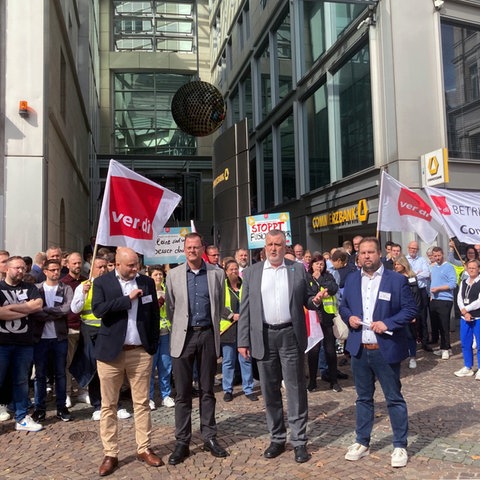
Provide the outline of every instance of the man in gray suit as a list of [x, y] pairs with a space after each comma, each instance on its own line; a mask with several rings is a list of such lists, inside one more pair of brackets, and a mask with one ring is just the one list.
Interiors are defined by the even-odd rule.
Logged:
[[195, 360], [198, 370], [200, 392], [199, 392], [201, 432], [204, 442], [204, 449], [209, 451], [214, 457], [225, 457], [229, 454], [219, 445], [216, 436], [214, 381], [217, 365], [217, 359], [220, 355], [220, 342], [219, 325], [224, 303], [224, 274], [223, 270], [204, 262], [202, 258], [204, 251], [201, 234], [191, 233], [185, 237], [184, 250], [187, 262], [169, 271], [166, 281], [166, 299], [167, 315], [172, 324], [171, 339], [171, 351], [173, 372], [177, 395], [175, 401], [175, 429], [176, 445], [174, 451], [169, 458], [169, 465], [180, 464], [190, 453], [189, 448], [192, 432], [191, 422], [193, 369]]
[[310, 287], [303, 264], [284, 259], [286, 251], [286, 240], [284, 232], [272, 229], [267, 235], [265, 249], [267, 259], [263, 262], [257, 263], [243, 272], [243, 291], [238, 324], [238, 351], [245, 358], [253, 357], [257, 359], [262, 393], [265, 400], [267, 423], [271, 437], [271, 443], [264, 453], [265, 458], [274, 458], [285, 451], [286, 429], [284, 421], [281, 388], [282, 377], [285, 382], [288, 404], [288, 420], [291, 431], [290, 439], [294, 449], [296, 462], [301, 463], [308, 461], [310, 457], [306, 448], [307, 439], [306, 430], [308, 417], [307, 396], [304, 367], [304, 354], [307, 344], [307, 332], [303, 305], [310, 309], [316, 309], [321, 305], [323, 293], [317, 292]]

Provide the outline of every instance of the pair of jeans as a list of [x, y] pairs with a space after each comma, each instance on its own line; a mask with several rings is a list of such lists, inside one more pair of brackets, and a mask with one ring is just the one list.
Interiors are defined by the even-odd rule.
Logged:
[[406, 403], [401, 392], [400, 369], [400, 363], [389, 364], [384, 359], [379, 349], [375, 350], [369, 350], [362, 348], [357, 356], [351, 356], [351, 364], [357, 396], [356, 405], [356, 442], [368, 447], [374, 422], [374, 402], [375, 380], [378, 379], [385, 397], [393, 434], [393, 448], [406, 448], [407, 444], [408, 424], [408, 413]]
[[7, 377], [7, 373], [10, 373], [12, 385], [12, 401], [15, 412], [15, 420], [20, 423], [28, 413], [29, 397], [29, 379], [30, 371], [33, 361], [33, 346], [27, 345], [0, 345], [0, 386], [3, 386]]
[[154, 355], [151, 376], [149, 397], [151, 401], [154, 399], [155, 383], [155, 371], [158, 370], [158, 377], [160, 393], [162, 399], [171, 395], [171, 383], [172, 361], [170, 354], [170, 334], [160, 336], [156, 353]]
[[461, 317], [460, 324], [460, 337], [461, 341], [462, 351], [464, 362], [465, 367], [469, 368], [473, 368], [473, 348], [472, 350], [473, 337], [475, 337], [477, 344], [477, 363], [480, 369], [480, 320], [473, 320], [468, 322]]
[[46, 410], [46, 400], [47, 372], [50, 355], [52, 355], [55, 374], [55, 380], [56, 402], [57, 410], [61, 410], [65, 408], [66, 396], [66, 387], [67, 383], [66, 376], [66, 367], [68, 347], [68, 340], [59, 340], [55, 338], [42, 339], [34, 346], [35, 382], [35, 409]]
[[224, 392], [232, 393], [236, 361], [238, 357], [240, 367], [242, 380], [242, 388], [245, 395], [249, 395], [253, 393], [254, 381], [251, 360], [246, 360], [243, 356], [238, 353], [236, 343], [222, 343], [221, 347], [222, 349], [222, 387]]

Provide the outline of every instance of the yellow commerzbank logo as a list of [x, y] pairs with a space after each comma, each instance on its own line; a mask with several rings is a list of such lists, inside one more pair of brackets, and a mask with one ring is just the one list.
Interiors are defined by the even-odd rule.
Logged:
[[220, 183], [223, 181], [228, 181], [229, 177], [229, 169], [227, 168], [225, 168], [224, 172], [223, 172], [214, 179], [213, 184], [213, 188], [214, 188]]
[[360, 199], [357, 205], [347, 208], [333, 211], [320, 215], [318, 215], [312, 218], [312, 225], [313, 229], [317, 229], [330, 226], [331, 225], [340, 225], [353, 222], [366, 222], [368, 217], [368, 208], [366, 199]]
[[434, 156], [428, 159], [428, 168], [430, 175], [436, 175], [439, 169], [439, 163], [436, 156]]

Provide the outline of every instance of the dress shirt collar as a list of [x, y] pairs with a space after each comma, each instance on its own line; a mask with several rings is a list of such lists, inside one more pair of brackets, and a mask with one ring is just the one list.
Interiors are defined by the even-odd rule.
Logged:
[[286, 266], [284, 260], [285, 259], [283, 259], [281, 264], [277, 267], [273, 266], [269, 261], [267, 258], [264, 263], [264, 270], [267, 269], [273, 269], [282, 268], [286, 268]]
[[364, 277], [374, 278], [377, 276], [382, 276], [384, 272], [384, 267], [382, 263], [381, 266], [371, 275], [367, 273], [363, 270], [363, 267], [361, 270], [361, 276]]

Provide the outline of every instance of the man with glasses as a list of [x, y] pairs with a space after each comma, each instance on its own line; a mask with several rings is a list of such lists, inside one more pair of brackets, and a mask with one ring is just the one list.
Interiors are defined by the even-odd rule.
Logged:
[[0, 282], [0, 388], [4, 384], [7, 372], [11, 373], [13, 386], [12, 391], [12, 398], [15, 411], [16, 430], [25, 431], [38, 431], [44, 428], [28, 415], [29, 393], [29, 387], [28, 383], [30, 370], [33, 360], [33, 332], [32, 323], [28, 316], [42, 309], [43, 303], [36, 285], [23, 282], [26, 266], [22, 256], [12, 256], [7, 261], [7, 268], [5, 279]]
[[428, 289], [430, 281], [430, 269], [427, 260], [419, 254], [419, 247], [417, 241], [410, 241], [407, 247], [408, 253], [406, 257], [412, 269], [416, 275], [419, 290], [420, 298], [419, 312], [417, 318], [417, 332], [418, 338], [421, 342], [423, 350], [428, 351], [432, 351], [432, 348], [428, 344], [428, 324], [427, 324], [429, 300]]
[[217, 247], [213, 245], [209, 245], [206, 249], [206, 253], [208, 261], [211, 264], [218, 268], [221, 268], [219, 263], [220, 257], [219, 251], [218, 247]]
[[49, 358], [53, 358], [55, 374], [55, 382], [57, 417], [63, 421], [71, 421], [72, 417], [66, 406], [66, 366], [68, 346], [68, 331], [67, 316], [70, 310], [70, 306], [73, 296], [72, 288], [59, 281], [62, 263], [58, 260], [46, 260], [43, 270], [47, 280], [38, 286], [44, 304], [43, 310], [33, 315], [34, 321], [34, 343], [35, 385], [35, 408], [32, 419], [36, 422], [45, 420], [46, 415], [47, 373]]

